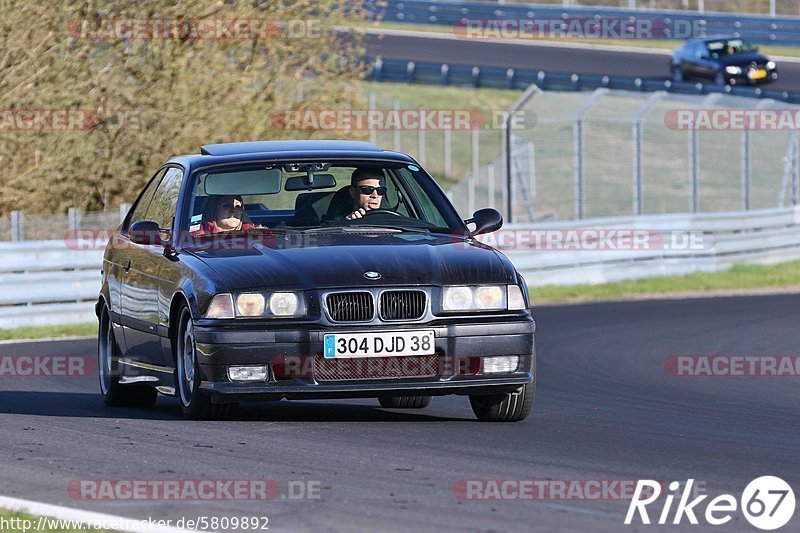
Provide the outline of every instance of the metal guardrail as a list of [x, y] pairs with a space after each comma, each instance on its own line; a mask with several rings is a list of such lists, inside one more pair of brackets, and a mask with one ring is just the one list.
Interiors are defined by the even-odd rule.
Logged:
[[[715, 13], [697, 13], [682, 11], [657, 11], [599, 7], [582, 7], [566, 8], [562, 5], [516, 4], [503, 4], [484, 2], [436, 0], [368, 0], [366, 5], [371, 18], [391, 22], [446, 25], [452, 26], [466, 19], [533, 19], [560, 20], [602, 18], [644, 18], [661, 20], [669, 27], [676, 19], [700, 29], [705, 35], [730, 34], [743, 37], [757, 44], [800, 46], [800, 17]], [[686, 39], [686, 35], [675, 34], [671, 38]]]
[[103, 251], [72, 248], [63, 240], [0, 243], [0, 328], [9, 328], [91, 322], [95, 320], [93, 307], [98, 295], [101, 284], [101, 270]]
[[[512, 232], [513, 237], [504, 239], [502, 233], [495, 237], [487, 236], [481, 240], [495, 245], [509, 257], [531, 286], [602, 283], [666, 275], [681, 275], [699, 271], [721, 271], [740, 263], [771, 264], [800, 259], [800, 207], [729, 213], [675, 214], [629, 217], [614, 217], [590, 220], [503, 226], [500, 232]], [[595, 232], [602, 230], [633, 230], [645, 232], [652, 236], [656, 245], [635, 249], [576, 250], [572, 249], [527, 248], [518, 244], [535, 242], [530, 233], [538, 232], [546, 244], [548, 234], [557, 234], [559, 242], [563, 242], [568, 231], [585, 232], [589, 230]], [[675, 235], [680, 243], [686, 243], [691, 236], [700, 237], [703, 246], [660, 246]]]
[[[596, 283], [700, 271], [719, 271], [738, 263], [772, 263], [800, 259], [800, 207], [734, 213], [680, 214], [612, 218], [506, 226], [498, 232], [480, 237], [483, 241], [495, 246], [506, 254], [523, 274], [531, 287], [554, 284]], [[13, 328], [22, 326], [93, 322], [95, 318], [93, 308], [100, 286], [101, 250], [72, 249], [63, 241], [34, 241], [19, 243], [0, 243], [0, 328]], [[702, 235], [703, 249], [653, 246], [642, 249], [571, 250], [528, 247], [520, 243], [531, 243], [530, 235], [535, 232], [564, 234], [570, 231], [584, 232], [598, 230], [639, 230], [657, 236], [673, 236]]]
[[511, 89], [522, 90], [534, 83], [544, 90], [577, 91], [605, 88], [646, 92], [663, 91], [679, 94], [702, 95], [717, 93], [756, 98], [767, 98], [789, 103], [800, 103], [800, 92], [775, 90], [767, 87], [723, 86], [706, 83], [678, 82], [628, 77], [612, 77], [604, 75], [550, 72], [536, 70], [426, 62], [385, 59], [379, 57], [375, 59], [369, 79], [376, 81], [398, 82]]

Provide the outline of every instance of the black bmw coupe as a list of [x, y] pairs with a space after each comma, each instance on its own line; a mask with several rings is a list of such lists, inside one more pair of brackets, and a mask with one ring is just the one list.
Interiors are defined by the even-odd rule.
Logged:
[[99, 323], [98, 355], [101, 393], [106, 404], [114, 406], [152, 406], [160, 394], [177, 397], [186, 417], [193, 419], [226, 418], [240, 402], [289, 399], [376, 398], [385, 408], [423, 408], [435, 396], [453, 394], [468, 396], [475, 415], [482, 421], [518, 421], [527, 418], [533, 404], [535, 380], [534, 325], [525, 281], [506, 257], [473, 237], [500, 229], [503, 217], [494, 209], [480, 209], [468, 220], [462, 220], [441, 189], [413, 158], [363, 142], [335, 141], [274, 141], [208, 145], [199, 154], [173, 157], [156, 172], [110, 240], [104, 256], [102, 288], [96, 306]]

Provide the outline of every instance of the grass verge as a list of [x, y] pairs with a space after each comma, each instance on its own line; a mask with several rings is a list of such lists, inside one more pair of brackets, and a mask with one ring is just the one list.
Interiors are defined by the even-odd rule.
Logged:
[[106, 533], [110, 531], [85, 527], [81, 529], [75, 521], [68, 521], [51, 518], [43, 518], [23, 512], [0, 509], [0, 533], [25, 533], [35, 531], [38, 533], [48, 533], [52, 532], [65, 533], [84, 533], [88, 530], [98, 533]]
[[710, 273], [700, 272], [682, 276], [665, 276], [636, 280], [594, 285], [555, 286], [551, 285], [532, 288], [530, 292], [533, 305], [545, 303], [562, 303], [633, 299], [644, 297], [696, 292], [713, 294], [718, 293], [722, 294], [745, 290], [762, 289], [800, 288], [800, 260], [776, 265], [737, 265], [727, 271]]
[[0, 329], [0, 341], [5, 340], [14, 340], [67, 337], [80, 336], [89, 336], [97, 334], [97, 325], [92, 323], [76, 324], [49, 326], [25, 327], [13, 329]]

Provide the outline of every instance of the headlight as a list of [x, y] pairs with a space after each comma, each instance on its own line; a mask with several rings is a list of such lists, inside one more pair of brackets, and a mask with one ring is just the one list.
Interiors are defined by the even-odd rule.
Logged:
[[475, 301], [476, 307], [483, 310], [496, 309], [502, 309], [504, 300], [503, 295], [503, 288], [498, 286], [485, 286], [481, 287], [478, 287], [475, 292]]
[[515, 285], [483, 285], [479, 286], [449, 286], [443, 288], [442, 297], [442, 311], [446, 312], [463, 311], [490, 311], [523, 310], [527, 309], [520, 287]]
[[204, 316], [206, 318], [221, 319], [234, 318], [233, 300], [231, 294], [224, 293], [215, 295], [212, 299]]
[[473, 291], [470, 287], [464, 286], [455, 286], [451, 287], [446, 287], [443, 292], [442, 310], [447, 311], [468, 310], [472, 308], [473, 300]]
[[306, 312], [303, 295], [299, 292], [262, 292], [257, 293], [243, 293], [236, 295], [236, 317], [242, 317], [283, 318], [304, 316]]
[[734, 66], [727, 66], [726, 68], [726, 72], [730, 74], [737, 75], [742, 73], [742, 69], [740, 67]]
[[766, 65], [767, 69], [770, 70], [774, 70], [776, 67], [776, 63], [772, 61], [768, 61]]
[[263, 315], [265, 308], [265, 299], [262, 293], [245, 293], [238, 295], [236, 302], [236, 310], [238, 316], [255, 317]]
[[270, 311], [273, 315], [282, 317], [293, 316], [298, 314], [300, 300], [296, 294], [291, 292], [272, 293], [269, 302], [269, 307]]

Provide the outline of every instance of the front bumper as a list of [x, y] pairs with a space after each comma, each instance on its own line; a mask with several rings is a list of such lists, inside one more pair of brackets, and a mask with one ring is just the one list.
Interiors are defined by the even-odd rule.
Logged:
[[[195, 335], [202, 390], [212, 395], [212, 401], [220, 403], [288, 399], [354, 398], [387, 395], [430, 395], [494, 393], [514, 390], [534, 379], [535, 358], [534, 321], [527, 317], [513, 321], [476, 324], [404, 325], [376, 328], [328, 329], [312, 326], [289, 329], [264, 330], [236, 328], [226, 328], [195, 324]], [[433, 329], [435, 333], [435, 349], [438, 366], [437, 375], [420, 377], [389, 377], [331, 380], [322, 381], [312, 372], [294, 376], [276, 375], [276, 368], [287, 358], [314, 358], [323, 354], [323, 336], [327, 333], [410, 330]], [[518, 356], [519, 362], [516, 371], [500, 374], [486, 374], [475, 368], [465, 369], [464, 361], [474, 362], [486, 356]], [[262, 382], [233, 382], [227, 377], [228, 366], [264, 365], [269, 368], [268, 379]]]

